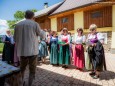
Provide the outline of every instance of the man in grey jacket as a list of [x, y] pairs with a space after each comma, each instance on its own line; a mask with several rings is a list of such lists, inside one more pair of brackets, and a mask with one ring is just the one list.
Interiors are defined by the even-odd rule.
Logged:
[[26, 19], [22, 21], [17, 24], [16, 24], [14, 32], [14, 39], [16, 44], [17, 50], [17, 56], [19, 56], [21, 60], [21, 64], [20, 68], [21, 68], [22, 77], [24, 77], [24, 72], [26, 68], [26, 67], [29, 63], [29, 82], [28, 80], [29, 84], [28, 82], [29, 85], [27, 86], [32, 86], [32, 83], [35, 77], [36, 66], [37, 64], [38, 48], [38, 36], [43, 37], [44, 34], [41, 34], [41, 29], [39, 25], [39, 24], [34, 21], [34, 13], [31, 11], [27, 10], [25, 14], [25, 17]]

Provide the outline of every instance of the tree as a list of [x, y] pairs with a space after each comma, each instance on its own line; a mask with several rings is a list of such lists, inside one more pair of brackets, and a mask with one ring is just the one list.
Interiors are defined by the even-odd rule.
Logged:
[[24, 18], [24, 16], [25, 12], [21, 11], [17, 11], [14, 15], [14, 17], [16, 20], [20, 20]]
[[[16, 11], [15, 15], [14, 13], [14, 18], [18, 21], [24, 18], [25, 12], [23, 11]], [[37, 10], [35, 9], [31, 9], [32, 12], [37, 12]]]
[[9, 20], [7, 21], [10, 29], [13, 29], [14, 28], [17, 21], [15, 20]]
[[37, 12], [37, 10], [35, 9], [30, 10], [33, 12]]
[[[7, 21], [9, 25], [9, 28], [12, 28], [10, 29], [14, 28], [14, 27], [16, 23], [17, 22], [23, 19], [24, 19], [25, 11], [16, 11], [14, 15], [15, 20], [14, 18], [14, 20], [9, 20]], [[35, 9], [31, 9], [32, 12], [37, 12], [37, 10]]]

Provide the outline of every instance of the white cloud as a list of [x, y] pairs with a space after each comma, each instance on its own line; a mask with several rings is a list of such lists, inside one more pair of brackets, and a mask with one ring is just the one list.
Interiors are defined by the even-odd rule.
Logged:
[[0, 19], [0, 25], [7, 26], [8, 26], [8, 24], [6, 20], [4, 20]]
[[7, 28], [8, 30], [8, 24], [6, 20], [4, 20], [0, 19], [0, 35], [5, 35], [6, 33]]

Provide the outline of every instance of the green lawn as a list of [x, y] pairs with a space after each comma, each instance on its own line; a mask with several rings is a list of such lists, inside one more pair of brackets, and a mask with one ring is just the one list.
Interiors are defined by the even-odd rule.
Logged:
[[0, 53], [2, 53], [4, 44], [2, 43], [0, 43]]

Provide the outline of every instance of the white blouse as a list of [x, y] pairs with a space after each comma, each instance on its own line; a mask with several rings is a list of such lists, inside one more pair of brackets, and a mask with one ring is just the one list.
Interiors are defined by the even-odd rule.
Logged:
[[89, 34], [88, 35], [88, 41], [92, 39], [95, 39], [97, 35]]
[[61, 36], [58, 36], [58, 40], [61, 41], [62, 41], [63, 37], [64, 39], [67, 38], [68, 39], [68, 43], [70, 43], [71, 38], [70, 35], [65, 35], [67, 36], [63, 35], [59, 35]]
[[94, 35], [90, 34], [88, 34], [88, 41], [92, 40], [90, 39], [95, 39], [97, 35], [97, 39], [101, 42], [104, 41], [104, 35], [102, 33], [98, 33]]
[[84, 43], [86, 39], [85, 35], [81, 36], [77, 36], [75, 39], [75, 43], [77, 44], [81, 44]]

